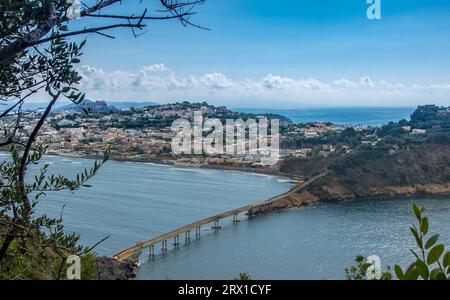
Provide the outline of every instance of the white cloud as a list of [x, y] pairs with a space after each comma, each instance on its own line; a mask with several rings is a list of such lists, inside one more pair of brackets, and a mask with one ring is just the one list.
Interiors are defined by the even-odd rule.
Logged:
[[265, 76], [262, 80], [263, 86], [269, 89], [285, 89], [293, 86], [294, 80], [291, 79], [286, 77], [279, 76], [275, 76], [269, 73], [269, 74]]
[[346, 79], [342, 78], [344, 79], [340, 79], [332, 81], [332, 84], [337, 88], [347, 89], [356, 88], [357, 86], [357, 84], [353, 81]]
[[233, 84], [231, 80], [227, 78], [224, 74], [220, 73], [213, 73], [211, 74], [207, 74], [203, 75], [200, 79], [200, 82], [204, 84], [207, 87], [218, 89], [222, 89], [231, 87]]
[[389, 82], [382, 80], [375, 80], [367, 76], [354, 80], [342, 78], [326, 82], [314, 78], [298, 79], [269, 73], [261, 78], [240, 80], [231, 78], [222, 73], [218, 72], [197, 75], [179, 76], [163, 64], [155, 64], [143, 67], [137, 71], [125, 71], [119, 70], [108, 72], [92, 66], [82, 66], [79, 71], [83, 77], [81, 88], [86, 93], [87, 97], [92, 99], [121, 100], [172, 102], [181, 100], [200, 101], [206, 101], [217, 104], [246, 107], [270, 106], [275, 107], [298, 107], [305, 104], [312, 105], [414, 105], [426, 103], [450, 104], [450, 84], [407, 84], [399, 82]]
[[364, 77], [360, 78], [360, 84], [361, 86], [370, 87], [374, 87], [375, 85], [372, 81], [367, 75], [366, 77]]
[[166, 72], [171, 70], [168, 68], [163, 64], [154, 64], [152, 65], [146, 66], [141, 69], [141, 71], [148, 72]]

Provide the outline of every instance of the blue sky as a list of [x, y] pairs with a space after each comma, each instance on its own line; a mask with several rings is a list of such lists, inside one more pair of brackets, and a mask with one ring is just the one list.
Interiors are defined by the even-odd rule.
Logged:
[[[121, 29], [108, 32], [118, 38], [114, 40], [89, 35], [81, 70], [86, 78], [84, 84], [88, 97], [115, 100], [134, 100], [168, 102], [183, 100], [202, 101], [233, 106], [259, 107], [299, 107], [307, 105], [413, 105], [431, 102], [450, 105], [450, 38], [447, 31], [450, 26], [450, 3], [446, 0], [381, 0], [382, 19], [371, 21], [366, 18], [367, 0], [206, 0], [205, 4], [198, 7], [192, 21], [212, 29], [206, 30], [182, 26], [175, 21], [149, 22], [146, 34], [136, 39], [128, 30]], [[144, 0], [142, 4], [137, 1], [126, 1], [103, 13], [128, 12], [140, 13], [147, 6], [152, 13], [159, 8], [159, 1]], [[100, 20], [81, 20], [83, 26], [101, 24]]]

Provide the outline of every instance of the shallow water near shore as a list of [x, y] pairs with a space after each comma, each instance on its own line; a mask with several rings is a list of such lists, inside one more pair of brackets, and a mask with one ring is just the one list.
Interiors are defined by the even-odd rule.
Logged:
[[[405, 264], [413, 260], [408, 249], [416, 247], [408, 227], [415, 221], [410, 208], [413, 202], [426, 207], [430, 222], [430, 233], [441, 233], [442, 241], [450, 247], [450, 197], [409, 197], [394, 199], [370, 199], [332, 203], [324, 203], [283, 212], [274, 213], [251, 219], [242, 218], [239, 224], [233, 225], [229, 219], [221, 222], [222, 229], [216, 232], [205, 227], [198, 242], [194, 237], [189, 245], [182, 244], [178, 249], [171, 248], [166, 256], [159, 256], [150, 261], [146, 250], [141, 257], [142, 264], [137, 273], [137, 279], [232, 279], [245, 271], [255, 279], [345, 279], [345, 267], [352, 265], [355, 255], [379, 255], [384, 266], [396, 263]], [[92, 188], [80, 190], [73, 194], [67, 192], [49, 193], [39, 204], [38, 214], [44, 212], [52, 216], [59, 216], [64, 205], [63, 217], [67, 230], [81, 234], [81, 243], [89, 247], [108, 235], [111, 237], [94, 249], [100, 255], [112, 255], [123, 249], [197, 220], [286, 192], [293, 185], [284, 178], [231, 171], [213, 170], [187, 170], [164, 166], [140, 163], [108, 162], [91, 182]], [[91, 160], [55, 157], [46, 157], [45, 161], [50, 163], [50, 172], [72, 175], [91, 165]], [[160, 248], [156, 247], [156, 254], [160, 254]]]

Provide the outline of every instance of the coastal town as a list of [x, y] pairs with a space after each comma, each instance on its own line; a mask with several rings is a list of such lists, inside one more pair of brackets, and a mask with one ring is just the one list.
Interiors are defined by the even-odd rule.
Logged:
[[[275, 118], [280, 121], [280, 140], [278, 152], [280, 159], [290, 158], [327, 157], [334, 154], [351, 153], [355, 147], [362, 145], [376, 145], [381, 139], [377, 133], [380, 129], [354, 125], [338, 125], [330, 123], [316, 122], [305, 124], [295, 124], [290, 120], [280, 115], [251, 115], [231, 111], [224, 107], [217, 107], [204, 103], [191, 103], [187, 102], [150, 106], [137, 109], [131, 108], [124, 111], [104, 101], [86, 101], [79, 105], [71, 104], [55, 110], [48, 118], [37, 141], [48, 146], [47, 153], [53, 155], [93, 158], [101, 157], [107, 149], [110, 149], [111, 159], [133, 161], [165, 163], [188, 167], [225, 167], [267, 169], [278, 168], [278, 164], [267, 166], [261, 163], [260, 156], [247, 154], [187, 155], [174, 155], [171, 150], [171, 141], [175, 134], [171, 127], [174, 120], [181, 118], [192, 120], [194, 112], [201, 112], [205, 118], [217, 118], [225, 122], [226, 119]], [[27, 112], [22, 132], [24, 140], [41, 116], [40, 110]], [[403, 126], [401, 130], [412, 135], [425, 135], [427, 130]], [[347, 140], [341, 140], [344, 135], [350, 136]], [[395, 151], [398, 147], [394, 145], [390, 151]]]
[[[357, 297], [368, 293], [383, 298], [398, 286], [400, 295], [418, 294], [419, 288], [403, 287], [405, 281], [450, 281], [450, 51], [450, 41], [444, 29], [450, 27], [450, 0], [374, 0], [320, 1], [292, 0], [246, 0], [224, 1], [192, 0], [0, 0], [0, 283], [4, 294], [20, 295], [28, 291], [47, 295], [85, 297], [92, 294], [90, 281], [114, 281], [114, 288], [93, 287], [103, 295], [110, 292], [131, 297], [140, 292], [149, 296], [193, 296], [199, 298], [247, 296], [279, 297], [283, 295], [328, 292]], [[445, 289], [423, 287], [424, 298]], [[52, 281], [49, 288], [39, 289], [33, 281]], [[323, 281], [324, 289], [316, 288], [313, 281]]]

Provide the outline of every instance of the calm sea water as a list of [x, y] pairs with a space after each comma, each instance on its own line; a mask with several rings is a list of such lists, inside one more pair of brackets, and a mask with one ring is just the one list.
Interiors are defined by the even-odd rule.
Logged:
[[[398, 199], [379, 199], [320, 204], [284, 212], [275, 213], [249, 220], [244, 218], [240, 224], [234, 226], [227, 219], [220, 224], [224, 227], [218, 232], [205, 228], [199, 241], [193, 240], [190, 245], [183, 245], [177, 250], [171, 249], [166, 256], [157, 256], [154, 261], [148, 259], [148, 253], [143, 253], [137, 279], [231, 279], [244, 271], [256, 279], [344, 279], [344, 270], [356, 255], [380, 255], [383, 265], [404, 264], [412, 260], [408, 249], [414, 247], [414, 242], [407, 227], [414, 221], [411, 211], [411, 204], [415, 202], [426, 207], [431, 220], [431, 232], [439, 232], [445, 244], [450, 246], [450, 197], [404, 198]], [[58, 217], [64, 205], [63, 214], [67, 230], [81, 234], [83, 244], [89, 246], [107, 236], [111, 237], [96, 248], [99, 255], [112, 255], [122, 249], [199, 219], [250, 203], [256, 202], [287, 191], [293, 184], [286, 179], [270, 176], [215, 170], [183, 170], [170, 167], [138, 163], [108, 162], [91, 183], [94, 187], [78, 191], [74, 194], [66, 192], [51, 193], [39, 203], [39, 211]], [[92, 161], [81, 159], [46, 157], [45, 161], [50, 162], [50, 171], [70, 175], [91, 165]], [[0, 160], [6, 159], [6, 155], [1, 155]]]
[[415, 248], [408, 226], [414, 221], [411, 211], [411, 204], [415, 202], [428, 208], [428, 214], [431, 219], [431, 232], [438, 232], [442, 235], [444, 244], [450, 245], [450, 197], [440, 198], [425, 198], [383, 199], [320, 204], [285, 212], [276, 213], [245, 221], [238, 225], [229, 225], [217, 232], [202, 236], [200, 241], [196, 241], [164, 256], [144, 262], [138, 275], [138, 279], [232, 279], [242, 272], [249, 273], [253, 279], [345, 279], [345, 268], [352, 264], [356, 255], [379, 255], [383, 266], [399, 263], [404, 266], [413, 261], [412, 256], [408, 249]]
[[[39, 212], [44, 212], [51, 216], [59, 216], [64, 205], [63, 216], [67, 230], [81, 234], [81, 243], [89, 247], [108, 235], [112, 236], [95, 249], [100, 255], [112, 255], [126, 248], [166, 232], [204, 218], [229, 210], [263, 200], [285, 192], [291, 187], [292, 182], [288, 179], [271, 176], [216, 170], [191, 170], [158, 165], [109, 161], [89, 183], [93, 188], [82, 189], [74, 193], [66, 192], [49, 193], [39, 202]], [[49, 173], [61, 173], [71, 178], [86, 167], [91, 167], [93, 161], [84, 159], [53, 157], [49, 156], [43, 160], [50, 164]], [[39, 167], [35, 167], [30, 173], [34, 173]]]
[[261, 113], [270, 113], [279, 114], [289, 118], [295, 123], [307, 123], [316, 121], [327, 122], [331, 122], [337, 124], [348, 125], [380, 126], [391, 122], [395, 122], [404, 119], [409, 119], [416, 107], [390, 107], [386, 108], [382, 107], [336, 107], [324, 108], [287, 109], [283, 109], [279, 110], [275, 109], [234, 109], [237, 111], [245, 113], [252, 113], [256, 114]]

